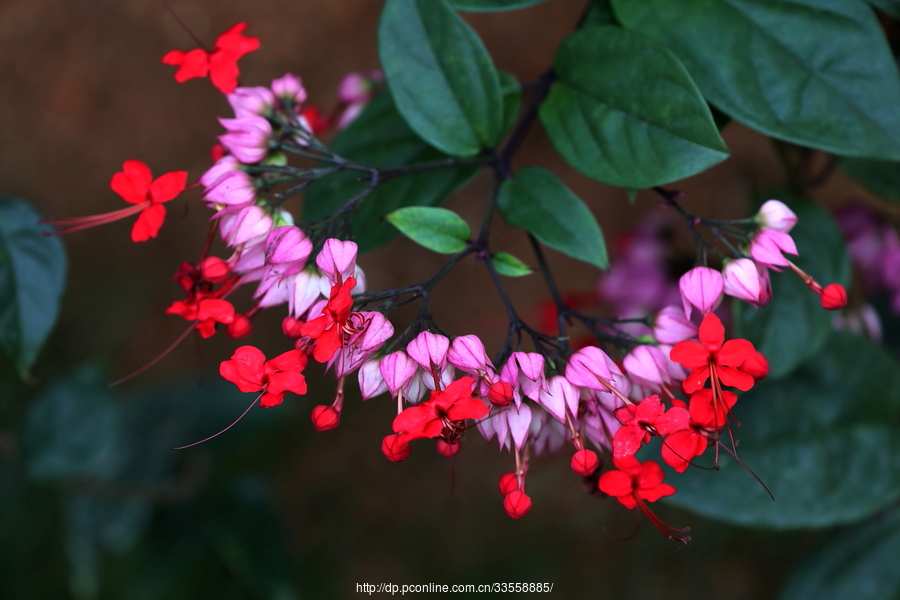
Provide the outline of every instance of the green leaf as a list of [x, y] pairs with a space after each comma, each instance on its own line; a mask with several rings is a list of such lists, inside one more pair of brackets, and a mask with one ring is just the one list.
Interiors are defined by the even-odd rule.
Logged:
[[590, 0], [584, 19], [583, 24], [584, 28], [600, 25], [616, 25], [617, 21], [612, 8], [611, 0]]
[[28, 475], [38, 480], [70, 479], [75, 478], [108, 479], [115, 473], [121, 463], [120, 440], [121, 411], [106, 391], [102, 374], [95, 369], [84, 368], [69, 380], [58, 382], [47, 389], [28, 410], [23, 436], [23, 444]]
[[539, 167], [527, 167], [520, 170], [513, 179], [505, 181], [501, 187], [498, 199], [498, 208], [505, 221], [512, 226], [524, 229], [533, 235], [544, 244], [572, 257], [592, 264], [603, 270], [608, 267], [608, 259], [603, 234], [593, 215], [584, 203], [553, 174]]
[[503, 108], [497, 71], [477, 34], [442, 0], [386, 0], [378, 30], [379, 52], [386, 79], [399, 111], [412, 129], [433, 146], [451, 155], [462, 156], [475, 155], [483, 148], [497, 144], [501, 135]]
[[868, 0], [869, 4], [895, 18], [900, 19], [900, 1], [896, 0]]
[[834, 157], [839, 167], [850, 176], [872, 192], [884, 199], [900, 203], [900, 163], [892, 161], [882, 161], [867, 159], [840, 157]]
[[500, 87], [503, 100], [503, 122], [501, 130], [505, 134], [510, 131], [516, 120], [521, 106], [521, 86], [516, 77], [507, 71], [499, 70]]
[[841, 0], [648, 0], [644, 1], [612, 0], [617, 17], [626, 27], [645, 33], [667, 46], [681, 59], [708, 100], [736, 120], [775, 138], [846, 155], [900, 160], [900, 83], [895, 62], [874, 13], [861, 2]]
[[831, 538], [798, 566], [792, 575], [780, 596], [781, 600], [896, 600], [900, 595], [900, 571], [897, 567], [897, 560], [900, 555], [900, 511], [895, 509], [886, 515], [880, 516], [863, 525], [846, 530]]
[[645, 36], [613, 26], [599, 26], [580, 30], [570, 35], [559, 48], [554, 65], [559, 81], [554, 84], [546, 101], [541, 105], [540, 118], [558, 152], [577, 170], [599, 181], [622, 187], [647, 188], [681, 179], [702, 171], [728, 157], [728, 151], [719, 135], [708, 106], [685, 69], [669, 51]]
[[785, 529], [829, 526], [853, 522], [872, 514], [900, 498], [900, 431], [895, 424], [900, 416], [900, 371], [893, 357], [865, 338], [842, 332], [834, 332], [819, 355], [803, 364], [791, 377], [775, 382], [762, 381], [739, 399], [734, 414], [743, 426], [733, 432], [740, 438], [739, 456], [773, 492], [774, 502], [752, 476], [727, 455], [720, 453], [720, 472], [692, 469], [668, 481], [678, 489], [670, 502], [701, 514], [737, 524]]
[[494, 267], [499, 274], [511, 277], [517, 277], [529, 275], [534, 271], [520, 260], [513, 255], [503, 252], [497, 252], [491, 258]]
[[[358, 162], [389, 168], [451, 158], [427, 144], [410, 129], [397, 111], [390, 93], [385, 90], [374, 99], [351, 125], [334, 139], [332, 147], [339, 155]], [[404, 206], [440, 204], [477, 172], [478, 166], [456, 166], [394, 178], [381, 184], [361, 202], [351, 220], [351, 228], [361, 252], [368, 252], [384, 244], [397, 235], [398, 231], [383, 219], [384, 215]], [[315, 181], [305, 192], [303, 219], [307, 222], [324, 218], [362, 190], [367, 184], [359, 181], [360, 173], [343, 171]]]
[[387, 220], [413, 241], [424, 247], [439, 253], [452, 254], [464, 250], [471, 236], [471, 232], [467, 223], [455, 213], [446, 209], [435, 207], [407, 207], [395, 211], [387, 215]]
[[[765, 306], [758, 309], [738, 301], [734, 303], [739, 336], [749, 340], [768, 358], [771, 369], [769, 377], [775, 379], [784, 376], [819, 351], [830, 334], [834, 314], [823, 309], [819, 297], [806, 286], [799, 277], [788, 270], [782, 273], [770, 272], [773, 291], [772, 300]], [[843, 237], [834, 220], [828, 212], [811, 202], [788, 198], [782, 194], [777, 194], [798, 215], [798, 223], [790, 233], [797, 245], [799, 256], [789, 258], [823, 285], [834, 282], [848, 286], [851, 272]]]
[[449, 0], [449, 4], [456, 10], [460, 11], [475, 12], [485, 12], [504, 11], [522, 8], [545, 2], [547, 0]]
[[14, 360], [21, 376], [26, 377], [43, 344], [53, 327], [57, 318], [65, 282], [66, 260], [63, 248], [58, 238], [44, 235], [45, 230], [37, 224], [42, 217], [27, 201], [14, 198], [0, 198], [0, 345]]

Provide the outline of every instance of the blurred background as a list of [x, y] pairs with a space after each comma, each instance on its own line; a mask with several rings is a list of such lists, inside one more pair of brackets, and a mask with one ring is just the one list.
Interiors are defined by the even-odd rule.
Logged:
[[[130, 220], [64, 237], [70, 272], [60, 318], [27, 383], [3, 362], [0, 415], [0, 598], [301, 598], [353, 598], [357, 583], [431, 583], [553, 582], [555, 597], [767, 599], [776, 595], [787, 572], [811, 550], [821, 533], [782, 533], [734, 528], [664, 506], [659, 512], [670, 524], [692, 527], [693, 542], [685, 548], [667, 540], [613, 501], [586, 494], [564, 460], [537, 459], [528, 482], [535, 508], [516, 522], [504, 515], [496, 480], [513, 466], [512, 457], [473, 438], [451, 465], [421, 441], [404, 464], [388, 463], [379, 449], [395, 408], [385, 396], [361, 404], [352, 392], [339, 429], [316, 434], [307, 417], [312, 405], [330, 402], [334, 380], [310, 368], [310, 393], [269, 410], [255, 410], [229, 433], [189, 451], [170, 450], [209, 435], [231, 422], [251, 401], [217, 378], [216, 366], [244, 342], [260, 346], [270, 357], [291, 347], [280, 333], [281, 307], [260, 314], [251, 339], [238, 341], [220, 335], [198, 343], [191, 337], [151, 370], [110, 391], [105, 384], [151, 361], [183, 332], [186, 322], [162, 311], [182, 293], [171, 277], [184, 260], [197, 260], [210, 217], [193, 190], [172, 203], [159, 238], [136, 245], [129, 240]], [[146, 162], [156, 175], [185, 168], [193, 181], [208, 168], [220, 117], [231, 116], [226, 99], [204, 79], [178, 84], [160, 58], [170, 49], [192, 49], [195, 43], [171, 13], [207, 44], [237, 21], [248, 21], [262, 48], [240, 60], [243, 85], [264, 85], [289, 71], [302, 77], [311, 101], [328, 110], [345, 73], [378, 69], [375, 32], [382, 3], [375, 0], [208, 1], [102, 0], [1, 0], [0, 16], [0, 194], [27, 199], [47, 216], [81, 216], [121, 208], [108, 180], [128, 158]], [[785, 172], [771, 140], [732, 121], [722, 134], [734, 156], [707, 172], [679, 184], [688, 210], [713, 218], [745, 217], [755, 197], [785, 182]], [[481, 34], [497, 65], [527, 82], [548, 68], [557, 45], [576, 26], [586, 1], [552, 0], [529, 9], [465, 17]], [[451, 334], [479, 333], [492, 353], [505, 336], [505, 314], [483, 268], [473, 261], [462, 265], [439, 287], [432, 306], [439, 324]], [[595, 183], [568, 168], [536, 125], [516, 164], [541, 164], [557, 174], [595, 211], [609, 244], [660, 202], [644, 192], [629, 204], [625, 191]], [[372, 290], [424, 281], [445, 260], [400, 239], [360, 259]], [[550, 262], [565, 292], [592, 291], [601, 273], [553, 252]], [[536, 319], [546, 294], [538, 277], [509, 280], [507, 287], [523, 314]], [[447, 205], [476, 224], [491, 183], [484, 173]], [[831, 206], [852, 197], [873, 203], [863, 190], [837, 172], [813, 196]], [[528, 240], [497, 222], [492, 248], [531, 258]]]

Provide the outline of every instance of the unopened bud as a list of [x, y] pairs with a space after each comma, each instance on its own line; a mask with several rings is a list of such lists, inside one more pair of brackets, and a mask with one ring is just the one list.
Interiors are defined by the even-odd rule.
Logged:
[[315, 407], [312, 411], [311, 418], [314, 428], [318, 431], [324, 431], [334, 429], [339, 425], [340, 419], [340, 414], [331, 406], [320, 405]]
[[458, 441], [454, 443], [450, 444], [441, 439], [438, 439], [436, 445], [437, 452], [441, 455], [445, 457], [449, 458], [456, 455], [461, 449], [461, 445]]
[[506, 495], [503, 504], [505, 510], [509, 516], [515, 519], [519, 519], [529, 512], [532, 506], [532, 502], [529, 496], [520, 490], [516, 490]]
[[239, 339], [249, 336], [252, 332], [252, 325], [249, 318], [247, 316], [239, 314], [235, 314], [232, 322], [227, 325], [226, 333], [230, 338]]
[[501, 494], [505, 496], [514, 491], [519, 489], [517, 474], [512, 472], [508, 472], [501, 475], [499, 482], [499, 487]]
[[845, 308], [848, 300], [845, 288], [839, 284], [835, 283], [831, 283], [825, 287], [822, 291], [820, 298], [821, 306], [827, 310], [839, 310]]
[[291, 339], [297, 339], [301, 337], [300, 328], [304, 325], [304, 321], [288, 316], [282, 322], [282, 330], [285, 336]]
[[227, 262], [218, 257], [211, 256], [204, 259], [200, 266], [201, 272], [203, 279], [211, 283], [221, 283], [227, 280], [231, 273], [231, 269]]
[[596, 470], [599, 465], [599, 460], [595, 452], [591, 450], [584, 449], [577, 452], [572, 457], [570, 465], [573, 471], [579, 475], [588, 476], [592, 475]]
[[394, 462], [400, 462], [408, 458], [411, 452], [411, 446], [402, 434], [395, 434], [384, 437], [382, 443], [381, 449], [386, 458]]
[[505, 406], [509, 404], [513, 397], [513, 388], [508, 382], [499, 381], [490, 386], [488, 393], [488, 399], [494, 406]]

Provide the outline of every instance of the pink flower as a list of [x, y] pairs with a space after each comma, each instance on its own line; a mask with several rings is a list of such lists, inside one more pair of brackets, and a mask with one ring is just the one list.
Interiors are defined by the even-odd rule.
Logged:
[[219, 221], [220, 233], [224, 241], [230, 246], [236, 246], [256, 238], [267, 235], [272, 228], [273, 224], [272, 217], [260, 206], [248, 206], [235, 213], [223, 216]]
[[562, 423], [567, 422], [565, 417], [567, 409], [572, 418], [577, 418], [580, 392], [577, 387], [572, 384], [563, 376], [559, 375], [549, 378], [547, 389], [540, 392], [537, 402], [542, 406], [555, 418]]
[[307, 95], [300, 78], [289, 73], [287, 73], [280, 78], [273, 80], [271, 84], [271, 90], [287, 109], [291, 109], [295, 105], [299, 105], [306, 101]]
[[379, 370], [391, 395], [396, 396], [399, 390], [409, 383], [417, 371], [417, 365], [404, 351], [396, 351], [382, 358], [380, 363]]
[[328, 364], [329, 368], [333, 366], [337, 377], [342, 377], [351, 373], [360, 367], [369, 356], [381, 347], [383, 343], [393, 335], [394, 330], [392, 324], [379, 312], [365, 312], [353, 313], [347, 323], [357, 329], [357, 332], [352, 334], [334, 354]]
[[761, 230], [775, 230], [787, 233], [792, 229], [798, 220], [796, 214], [780, 201], [772, 199], [765, 202], [760, 208], [755, 218]]
[[571, 356], [565, 370], [565, 378], [575, 386], [597, 390], [607, 390], [606, 386], [601, 382], [610, 380], [611, 376], [608, 365], [611, 361], [607, 355], [597, 347], [589, 346], [580, 350]]
[[758, 263], [768, 267], [781, 266], [788, 266], [790, 262], [781, 254], [784, 252], [795, 255], [798, 254], [794, 241], [788, 234], [777, 230], [770, 229], [759, 232], [753, 239], [751, 243], [750, 250], [751, 257]]
[[235, 117], [256, 116], [264, 116], [272, 112], [275, 100], [275, 97], [269, 89], [264, 87], [238, 87], [231, 93], [225, 96], [234, 111]]
[[772, 297], [771, 284], [767, 270], [750, 259], [743, 258], [727, 262], [722, 272], [724, 281], [724, 294], [737, 298], [757, 307], [765, 305]]
[[372, 359], [366, 361], [360, 368], [358, 372], [358, 378], [362, 399], [366, 400], [381, 394], [388, 390], [386, 383], [380, 372], [380, 359]]
[[723, 296], [724, 281], [721, 273], [708, 267], [698, 266], [685, 273], [679, 280], [679, 288], [681, 292], [685, 315], [689, 320], [693, 307], [697, 308], [704, 314], [709, 313], [715, 309], [721, 301]]
[[544, 373], [544, 357], [537, 353], [514, 352], [502, 368], [499, 375], [500, 380], [509, 384], [513, 389], [513, 398], [517, 405], [521, 404], [521, 398], [523, 394], [528, 398], [537, 399], [541, 390], [546, 388]]
[[668, 362], [665, 356], [659, 348], [646, 345], [638, 345], [623, 359], [623, 364], [630, 377], [640, 384], [656, 392], [660, 391], [662, 387], [671, 383], [668, 371]]
[[433, 369], [442, 370], [447, 362], [448, 351], [450, 344], [449, 339], [442, 335], [438, 335], [434, 334], [429, 331], [423, 331], [408, 344], [406, 349], [409, 356], [425, 371], [430, 373]]
[[316, 260], [317, 265], [333, 285], [338, 284], [350, 277], [354, 276], [356, 269], [356, 260], [358, 248], [357, 244], [351, 241], [343, 241], [332, 238], [326, 241]]
[[219, 140], [238, 161], [245, 164], [252, 164], [257, 163], [264, 159], [268, 153], [268, 145], [272, 135], [272, 129], [268, 120], [262, 117], [249, 115], [233, 119], [219, 119], [220, 124], [229, 132], [218, 137]]

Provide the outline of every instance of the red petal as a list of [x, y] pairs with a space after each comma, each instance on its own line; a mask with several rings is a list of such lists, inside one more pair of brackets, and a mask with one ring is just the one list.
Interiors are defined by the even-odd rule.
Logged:
[[721, 366], [717, 368], [717, 374], [722, 384], [729, 386], [735, 387], [742, 391], [747, 391], [753, 387], [755, 381], [751, 375], [742, 372], [734, 368]]
[[219, 52], [215, 52], [210, 58], [209, 67], [210, 80], [215, 87], [223, 93], [227, 94], [232, 93], [237, 86], [238, 82], [239, 71], [236, 61], [237, 57]]
[[238, 58], [259, 48], [259, 38], [243, 35], [244, 31], [250, 23], [242, 22], [233, 25], [224, 31], [216, 39], [213, 49], [233, 55]]
[[726, 342], [719, 351], [716, 357], [717, 364], [729, 367], [740, 367], [743, 363], [754, 355], [756, 351], [752, 343], [744, 339], [733, 339]]
[[666, 411], [663, 415], [652, 422], [652, 425], [660, 435], [666, 435], [688, 428], [690, 419], [690, 413], [686, 408], [674, 407]]
[[628, 425], [635, 417], [637, 409], [635, 405], [625, 405], [615, 410], [614, 413], [615, 418], [623, 425]]
[[639, 497], [646, 501], [653, 502], [658, 500], [663, 497], [673, 495], [678, 490], [669, 484], [661, 484], [653, 488], [647, 489], [640, 489], [638, 492]]
[[313, 353], [313, 358], [320, 363], [324, 363], [330, 360], [341, 346], [341, 332], [337, 326], [325, 331], [318, 337]]
[[194, 49], [185, 54], [179, 68], [174, 77], [177, 82], [182, 83], [190, 79], [198, 77], [205, 77], [209, 71], [209, 57], [207, 52], [202, 49]]
[[180, 316], [188, 320], [195, 320], [197, 317], [197, 305], [194, 303], [190, 303], [183, 301], [175, 301], [166, 309], [165, 314], [172, 314]]
[[184, 51], [176, 50], [172, 50], [163, 57], [161, 62], [164, 64], [176, 66], [181, 65], [184, 61], [186, 53]]
[[703, 453], [708, 444], [707, 440], [694, 429], [690, 429], [674, 433], [666, 437], [663, 443], [661, 454], [662, 459], [677, 472], [684, 472], [689, 465], [689, 461]]
[[698, 342], [690, 340], [680, 342], [674, 346], [670, 352], [670, 359], [690, 369], [694, 369], [708, 364], [709, 360], [709, 350], [704, 346]]
[[326, 328], [334, 322], [329, 315], [322, 315], [312, 320], [301, 324], [298, 329], [299, 335], [309, 337], [315, 339], [322, 335]]
[[141, 212], [132, 228], [131, 235], [131, 239], [135, 242], [142, 242], [155, 237], [164, 221], [166, 213], [165, 207], [159, 204], [151, 204], [146, 209]]
[[638, 426], [626, 425], [618, 430], [614, 435], [613, 444], [613, 457], [616, 459], [622, 459], [633, 455], [641, 448], [642, 444], [649, 440], [649, 433], [644, 429]]
[[110, 182], [111, 189], [121, 196], [125, 201], [134, 204], [139, 204], [148, 200], [147, 194], [152, 177], [150, 169], [141, 161], [133, 160], [127, 160], [123, 165], [123, 170], [113, 175]]
[[299, 350], [291, 350], [280, 355], [266, 362], [264, 370], [268, 373], [273, 373], [279, 371], [301, 372], [306, 367], [308, 360], [307, 355], [303, 352]]
[[307, 391], [307, 385], [303, 375], [295, 372], [281, 372], [268, 376], [267, 392], [279, 394], [285, 391], [290, 391], [299, 395], [304, 395]]
[[434, 410], [430, 406], [422, 405], [407, 408], [396, 416], [392, 424], [392, 430], [398, 433], [407, 432], [414, 439], [423, 437], [422, 432], [426, 424], [435, 418]]
[[233, 306], [230, 302], [219, 299], [204, 299], [199, 302], [198, 319], [203, 320], [211, 319], [217, 322], [227, 324], [233, 322], [235, 313]]
[[222, 377], [233, 383], [243, 392], [255, 392], [262, 389], [262, 370], [265, 358], [262, 352], [253, 346], [242, 346], [236, 350], [231, 359], [220, 364], [220, 373]]
[[447, 411], [447, 418], [452, 421], [459, 421], [469, 419], [479, 419], [488, 415], [490, 410], [483, 401], [469, 397], [457, 400]]
[[602, 474], [598, 482], [598, 488], [603, 492], [611, 496], [620, 497], [630, 497], [633, 491], [633, 480], [629, 475], [621, 471], [615, 470], [611, 470]]
[[638, 488], [642, 490], [646, 488], [652, 488], [661, 484], [664, 478], [664, 474], [659, 464], [654, 461], [646, 461], [641, 464], [641, 472], [638, 478]]
[[682, 387], [686, 394], [691, 394], [701, 389], [709, 377], [710, 371], [709, 366], [703, 366], [694, 369], [684, 381]]
[[659, 396], [654, 394], [642, 400], [636, 407], [635, 418], [642, 422], [651, 422], [655, 419], [663, 415], [665, 409], [662, 405]]
[[266, 408], [276, 406], [283, 402], [283, 393], [272, 393], [268, 392], [263, 394], [260, 400], [260, 407]]
[[699, 332], [698, 336], [702, 344], [706, 346], [709, 350], [718, 350], [724, 341], [724, 327], [720, 319], [713, 313], [707, 313], [704, 317], [699, 328]]
[[152, 201], [160, 203], [169, 201], [175, 198], [185, 188], [187, 175], [187, 171], [176, 171], [164, 174], [152, 182], [149, 187], [149, 196]]

